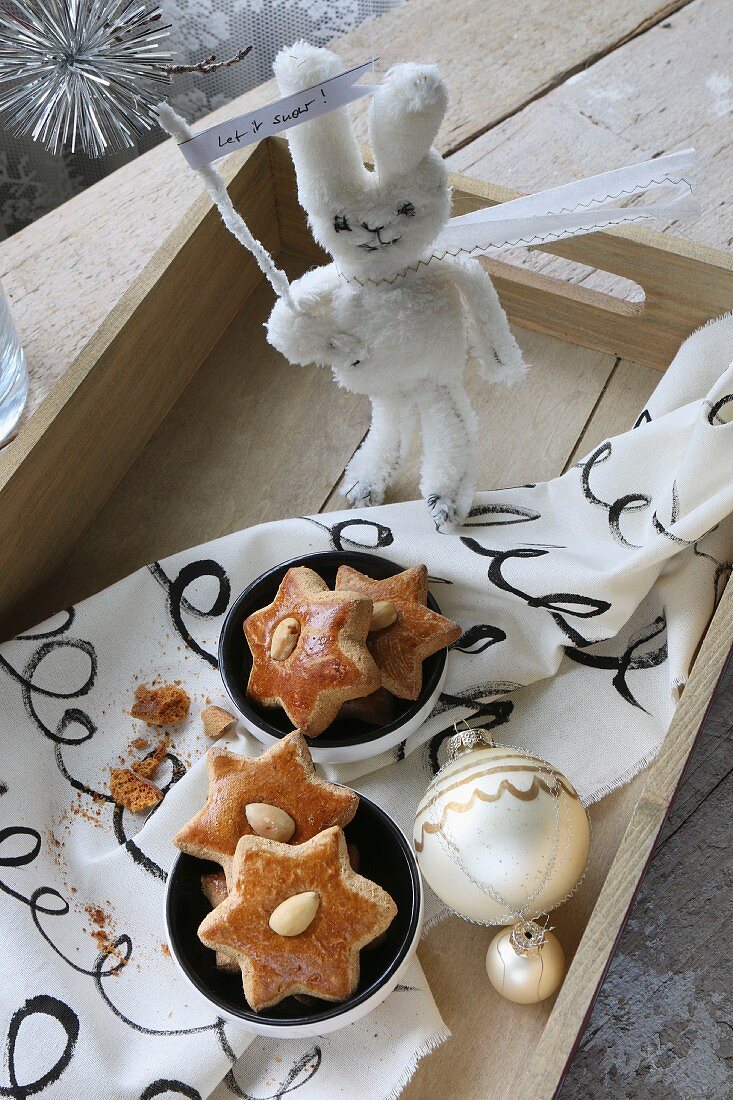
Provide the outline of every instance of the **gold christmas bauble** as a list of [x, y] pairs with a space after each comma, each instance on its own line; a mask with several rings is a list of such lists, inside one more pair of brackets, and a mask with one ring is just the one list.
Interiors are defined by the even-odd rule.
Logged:
[[417, 810], [414, 827], [414, 844], [421, 871], [436, 894], [454, 911], [470, 919], [493, 924], [508, 924], [521, 916], [529, 918], [546, 913], [565, 899], [582, 877], [589, 849], [589, 828], [587, 814], [571, 782], [554, 767], [525, 752], [500, 746], [473, 747], [478, 731], [471, 731], [475, 740], [462, 750], [435, 776]]
[[[551, 932], [541, 932], [541, 945], [532, 945], [532, 937], [520, 923], [513, 928], [504, 928], [494, 937], [487, 951], [486, 962], [487, 973], [492, 985], [506, 999], [519, 1004], [530, 1004], [537, 1003], [552, 995], [560, 987], [565, 971], [565, 959], [563, 949], [556, 936]], [[527, 947], [522, 946], [526, 936]]]

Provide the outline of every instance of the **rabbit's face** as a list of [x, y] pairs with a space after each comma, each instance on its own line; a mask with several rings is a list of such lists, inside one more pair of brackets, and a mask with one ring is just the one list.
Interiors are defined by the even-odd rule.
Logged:
[[317, 212], [311, 208], [311, 224], [315, 237], [343, 269], [349, 272], [365, 272], [381, 274], [402, 269], [417, 261], [429, 248], [449, 217], [450, 193], [447, 185], [445, 165], [437, 154], [427, 156], [414, 172], [381, 181], [376, 171], [369, 174], [368, 185], [351, 196], [340, 196], [340, 202], [325, 203]]
[[[447, 90], [435, 66], [407, 64], [390, 69], [375, 90], [370, 110], [370, 137], [377, 167], [371, 172], [364, 165], [347, 110], [343, 108], [289, 130], [288, 138], [297, 173], [299, 200], [307, 212], [314, 237], [333, 257], [342, 273], [372, 279], [384, 278], [418, 262], [431, 245], [449, 217], [450, 193], [444, 161], [431, 146], [446, 108]], [[300, 91], [343, 71], [336, 54], [301, 41], [281, 51], [273, 65], [283, 95]]]

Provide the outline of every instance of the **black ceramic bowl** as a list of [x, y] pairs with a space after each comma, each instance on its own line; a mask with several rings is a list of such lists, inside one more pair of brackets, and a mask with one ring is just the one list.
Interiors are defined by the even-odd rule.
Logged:
[[[288, 569], [297, 566], [309, 566], [331, 587], [335, 585], [337, 570], [342, 565], [348, 565], [375, 579], [380, 579], [400, 573], [405, 567], [382, 557], [360, 552], [333, 551], [304, 555], [277, 566], [258, 577], [233, 603], [224, 622], [219, 642], [219, 668], [225, 687], [248, 729], [263, 743], [271, 745], [294, 729], [283, 710], [260, 707], [247, 698], [246, 689], [252, 662], [251, 654], [243, 630], [244, 621], [252, 613], [271, 603]], [[337, 720], [317, 738], [308, 739], [314, 761], [324, 763], [351, 762], [379, 754], [396, 745], [421, 725], [433, 708], [445, 679], [447, 651], [441, 650], [423, 662], [423, 685], [418, 699], [413, 701], [396, 699], [395, 717], [388, 725], [374, 726], [359, 720]], [[440, 614], [440, 608], [430, 593], [427, 606]]]
[[224, 1015], [242, 1022], [260, 1034], [302, 1037], [335, 1031], [372, 1011], [394, 988], [416, 950], [421, 930], [423, 901], [421, 881], [413, 852], [407, 840], [395, 823], [382, 809], [362, 795], [357, 813], [345, 830], [347, 841], [356, 845], [359, 852], [359, 873], [379, 884], [393, 897], [398, 911], [383, 940], [376, 947], [363, 949], [360, 956], [360, 983], [354, 995], [346, 1001], [338, 1003], [319, 1001], [307, 1006], [290, 996], [271, 1009], [258, 1013], [251, 1010], [244, 996], [241, 976], [216, 969], [215, 954], [198, 940], [197, 929], [210, 908], [201, 891], [200, 875], [221, 869], [217, 865], [180, 853], [169, 875], [166, 899], [166, 920], [170, 949], [180, 969], [195, 989]]

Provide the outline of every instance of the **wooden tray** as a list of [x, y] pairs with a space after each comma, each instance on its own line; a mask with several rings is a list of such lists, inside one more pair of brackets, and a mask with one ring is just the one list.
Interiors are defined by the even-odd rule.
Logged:
[[[159, 557], [253, 523], [341, 506], [333, 488], [369, 424], [365, 402], [336, 388], [326, 370], [290, 368], [265, 342], [263, 327], [273, 296], [248, 254], [235, 243], [204, 196], [189, 211], [11, 447], [0, 454], [0, 636], [6, 637]], [[545, 250], [640, 283], [645, 303], [633, 304], [500, 263], [486, 261], [511, 320], [526, 329], [518, 337], [534, 370], [525, 389], [507, 394], [474, 378], [468, 384], [482, 423], [479, 486], [486, 488], [555, 476], [604, 437], [629, 427], [682, 340], [701, 323], [733, 307], [733, 261], [727, 255], [654, 233], [627, 228], [550, 246]], [[708, 630], [668, 736], [655, 763], [634, 781], [593, 807], [592, 861], [581, 892], [557, 916], [558, 929], [572, 963], [557, 999], [531, 1008], [513, 1006], [497, 997], [482, 971], [487, 931], [452, 918], [434, 930], [421, 947], [421, 959], [453, 1039], [422, 1062], [405, 1095], [410, 1100], [437, 1097], [543, 1100], [554, 1095], [575, 1048], [696, 737], [730, 645], [733, 628], [733, 589], [728, 589]], [[294, 174], [284, 141], [273, 138], [225, 163], [231, 191], [253, 230], [293, 276], [320, 258], [296, 201]], [[455, 176], [454, 212], [462, 213], [514, 197], [504, 189]], [[416, 496], [414, 460], [390, 499]]]

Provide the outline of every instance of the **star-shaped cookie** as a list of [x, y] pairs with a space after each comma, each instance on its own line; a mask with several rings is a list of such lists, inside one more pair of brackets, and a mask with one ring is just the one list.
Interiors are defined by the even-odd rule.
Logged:
[[[362, 594], [331, 591], [320, 576], [306, 566], [288, 570], [272, 603], [248, 617], [243, 626], [253, 661], [247, 691], [250, 698], [266, 707], [281, 706], [295, 726], [304, 734], [314, 737], [323, 732], [336, 717], [342, 704], [348, 700], [370, 694], [381, 685], [380, 674], [366, 644], [372, 609], [371, 601]], [[284, 628], [292, 627], [291, 638], [297, 639], [286, 657], [276, 658], [278, 641]]]
[[174, 845], [192, 856], [220, 863], [229, 881], [232, 860], [239, 840], [243, 835], [254, 833], [246, 814], [246, 807], [252, 803], [278, 807], [287, 813], [296, 824], [290, 843], [299, 844], [310, 839], [324, 829], [336, 825], [343, 826], [352, 820], [359, 803], [358, 795], [351, 789], [328, 782], [317, 775], [306, 743], [300, 732], [294, 731], [258, 758], [248, 758], [219, 747], [210, 749], [207, 758], [209, 789], [207, 800], [202, 809], [180, 829], [174, 838]]
[[[233, 863], [229, 897], [205, 918], [198, 929], [199, 938], [209, 948], [227, 954], [241, 966], [244, 992], [251, 1009], [259, 1012], [276, 1004], [291, 994], [311, 995], [330, 1001], [341, 1001], [353, 994], [359, 983], [359, 951], [386, 930], [398, 911], [390, 895], [375, 883], [355, 873], [350, 864], [344, 834], [340, 828], [330, 828], [300, 846], [285, 845], [259, 837], [245, 836], [239, 841]], [[273, 913], [285, 900], [310, 891], [317, 895], [317, 909], [308, 926], [298, 934], [278, 934], [269, 924]]]
[[460, 626], [427, 608], [428, 580], [427, 568], [423, 565], [410, 568], [392, 577], [375, 580], [348, 566], [341, 566], [337, 573], [336, 590], [356, 592], [369, 596], [375, 604], [380, 601], [390, 601], [394, 606], [398, 615], [392, 624], [369, 635], [367, 644], [381, 674], [383, 687], [398, 697], [411, 700], [418, 698], [422, 685], [422, 664], [425, 659], [458, 639], [461, 634]]

